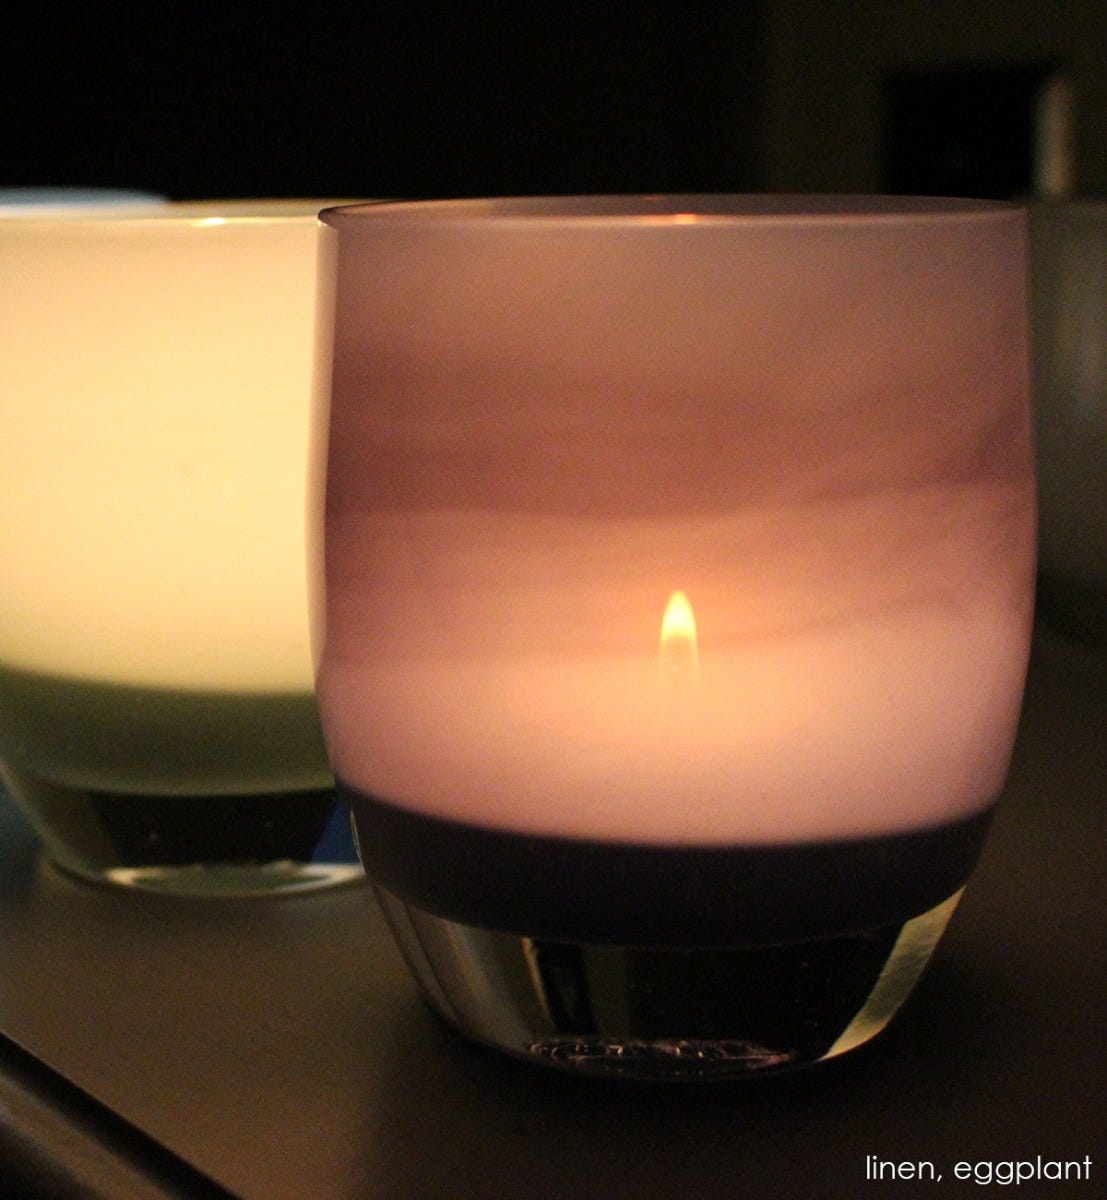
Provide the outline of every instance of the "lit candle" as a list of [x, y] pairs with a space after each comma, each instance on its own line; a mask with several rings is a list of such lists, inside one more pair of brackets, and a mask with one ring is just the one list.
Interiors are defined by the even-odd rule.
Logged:
[[[901, 921], [945, 900], [963, 883], [1004, 778], [1019, 709], [1031, 618], [1034, 500], [1027, 399], [1021, 214], [999, 206], [870, 200], [664, 199], [409, 205], [323, 215], [338, 231], [336, 330], [326, 523], [327, 611], [317, 686], [332, 763], [355, 808], [368, 868], [385, 890], [439, 916], [516, 932], [598, 942], [737, 936], [790, 939], [852, 923]], [[672, 891], [673, 928], [660, 933], [626, 889], [644, 896]], [[782, 916], [777, 926], [734, 879], [755, 879]], [[870, 909], [855, 900], [872, 882]], [[710, 876], [713, 891], [687, 899]]]

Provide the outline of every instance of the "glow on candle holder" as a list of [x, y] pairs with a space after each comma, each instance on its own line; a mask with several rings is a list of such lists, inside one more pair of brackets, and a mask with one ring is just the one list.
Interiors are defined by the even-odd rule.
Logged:
[[531, 835], [689, 845], [758, 845], [891, 835], [968, 818], [994, 804], [1010, 752], [1027, 657], [1034, 529], [1025, 372], [1022, 219], [1014, 210], [935, 203], [761, 198], [733, 201], [569, 199], [496, 205], [386, 205], [333, 215], [339, 238], [336, 353], [329, 404], [325, 591], [318, 687], [333, 767], [345, 786], [428, 816]]

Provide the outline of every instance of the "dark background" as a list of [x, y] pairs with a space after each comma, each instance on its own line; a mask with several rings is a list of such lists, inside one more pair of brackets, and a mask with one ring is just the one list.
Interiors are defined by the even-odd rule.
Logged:
[[[1039, 165], [1057, 158], [1048, 193], [1107, 194], [1107, 5], [1101, 0], [894, 0], [508, 0], [496, 4], [356, 1], [337, 4], [184, 3], [179, 0], [12, 0], [0, 6], [0, 185], [136, 187], [179, 199], [280, 196], [369, 198], [639, 191], [885, 191], [1023, 198], [1043, 189]], [[1069, 99], [1054, 114], [1053, 151], [1043, 155], [1041, 100], [1060, 81]]]
[[606, 191], [750, 190], [759, 187], [757, 136], [764, 26], [761, 3], [634, 3], [373, 4], [256, 7], [250, 4], [188, 5], [152, 0], [141, 5], [9, 5], [0, 19], [5, 99], [0, 127], [0, 184], [138, 187], [178, 198], [269, 196], [412, 197]]

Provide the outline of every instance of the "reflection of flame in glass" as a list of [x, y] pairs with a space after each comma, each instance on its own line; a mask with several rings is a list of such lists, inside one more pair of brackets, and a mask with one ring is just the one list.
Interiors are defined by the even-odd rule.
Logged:
[[665, 677], [692, 678], [698, 673], [698, 658], [696, 625], [692, 607], [684, 592], [678, 590], [673, 593], [666, 608], [661, 625], [659, 664]]

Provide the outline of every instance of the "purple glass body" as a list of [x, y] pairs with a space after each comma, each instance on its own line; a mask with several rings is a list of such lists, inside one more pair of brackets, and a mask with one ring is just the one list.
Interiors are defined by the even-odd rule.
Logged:
[[[352, 207], [325, 212], [324, 285], [335, 302], [326, 475], [325, 596], [317, 610], [319, 704], [335, 774], [354, 803], [366, 867], [393, 892], [453, 920], [586, 940], [633, 941], [635, 931], [670, 941], [786, 940], [903, 921], [951, 896], [969, 876], [1006, 773], [1021, 703], [1032, 616], [1035, 500], [1027, 369], [1024, 216], [1016, 207], [979, 202], [864, 198], [695, 196], [445, 202]], [[675, 595], [688, 612], [679, 631], [661, 630]]]

